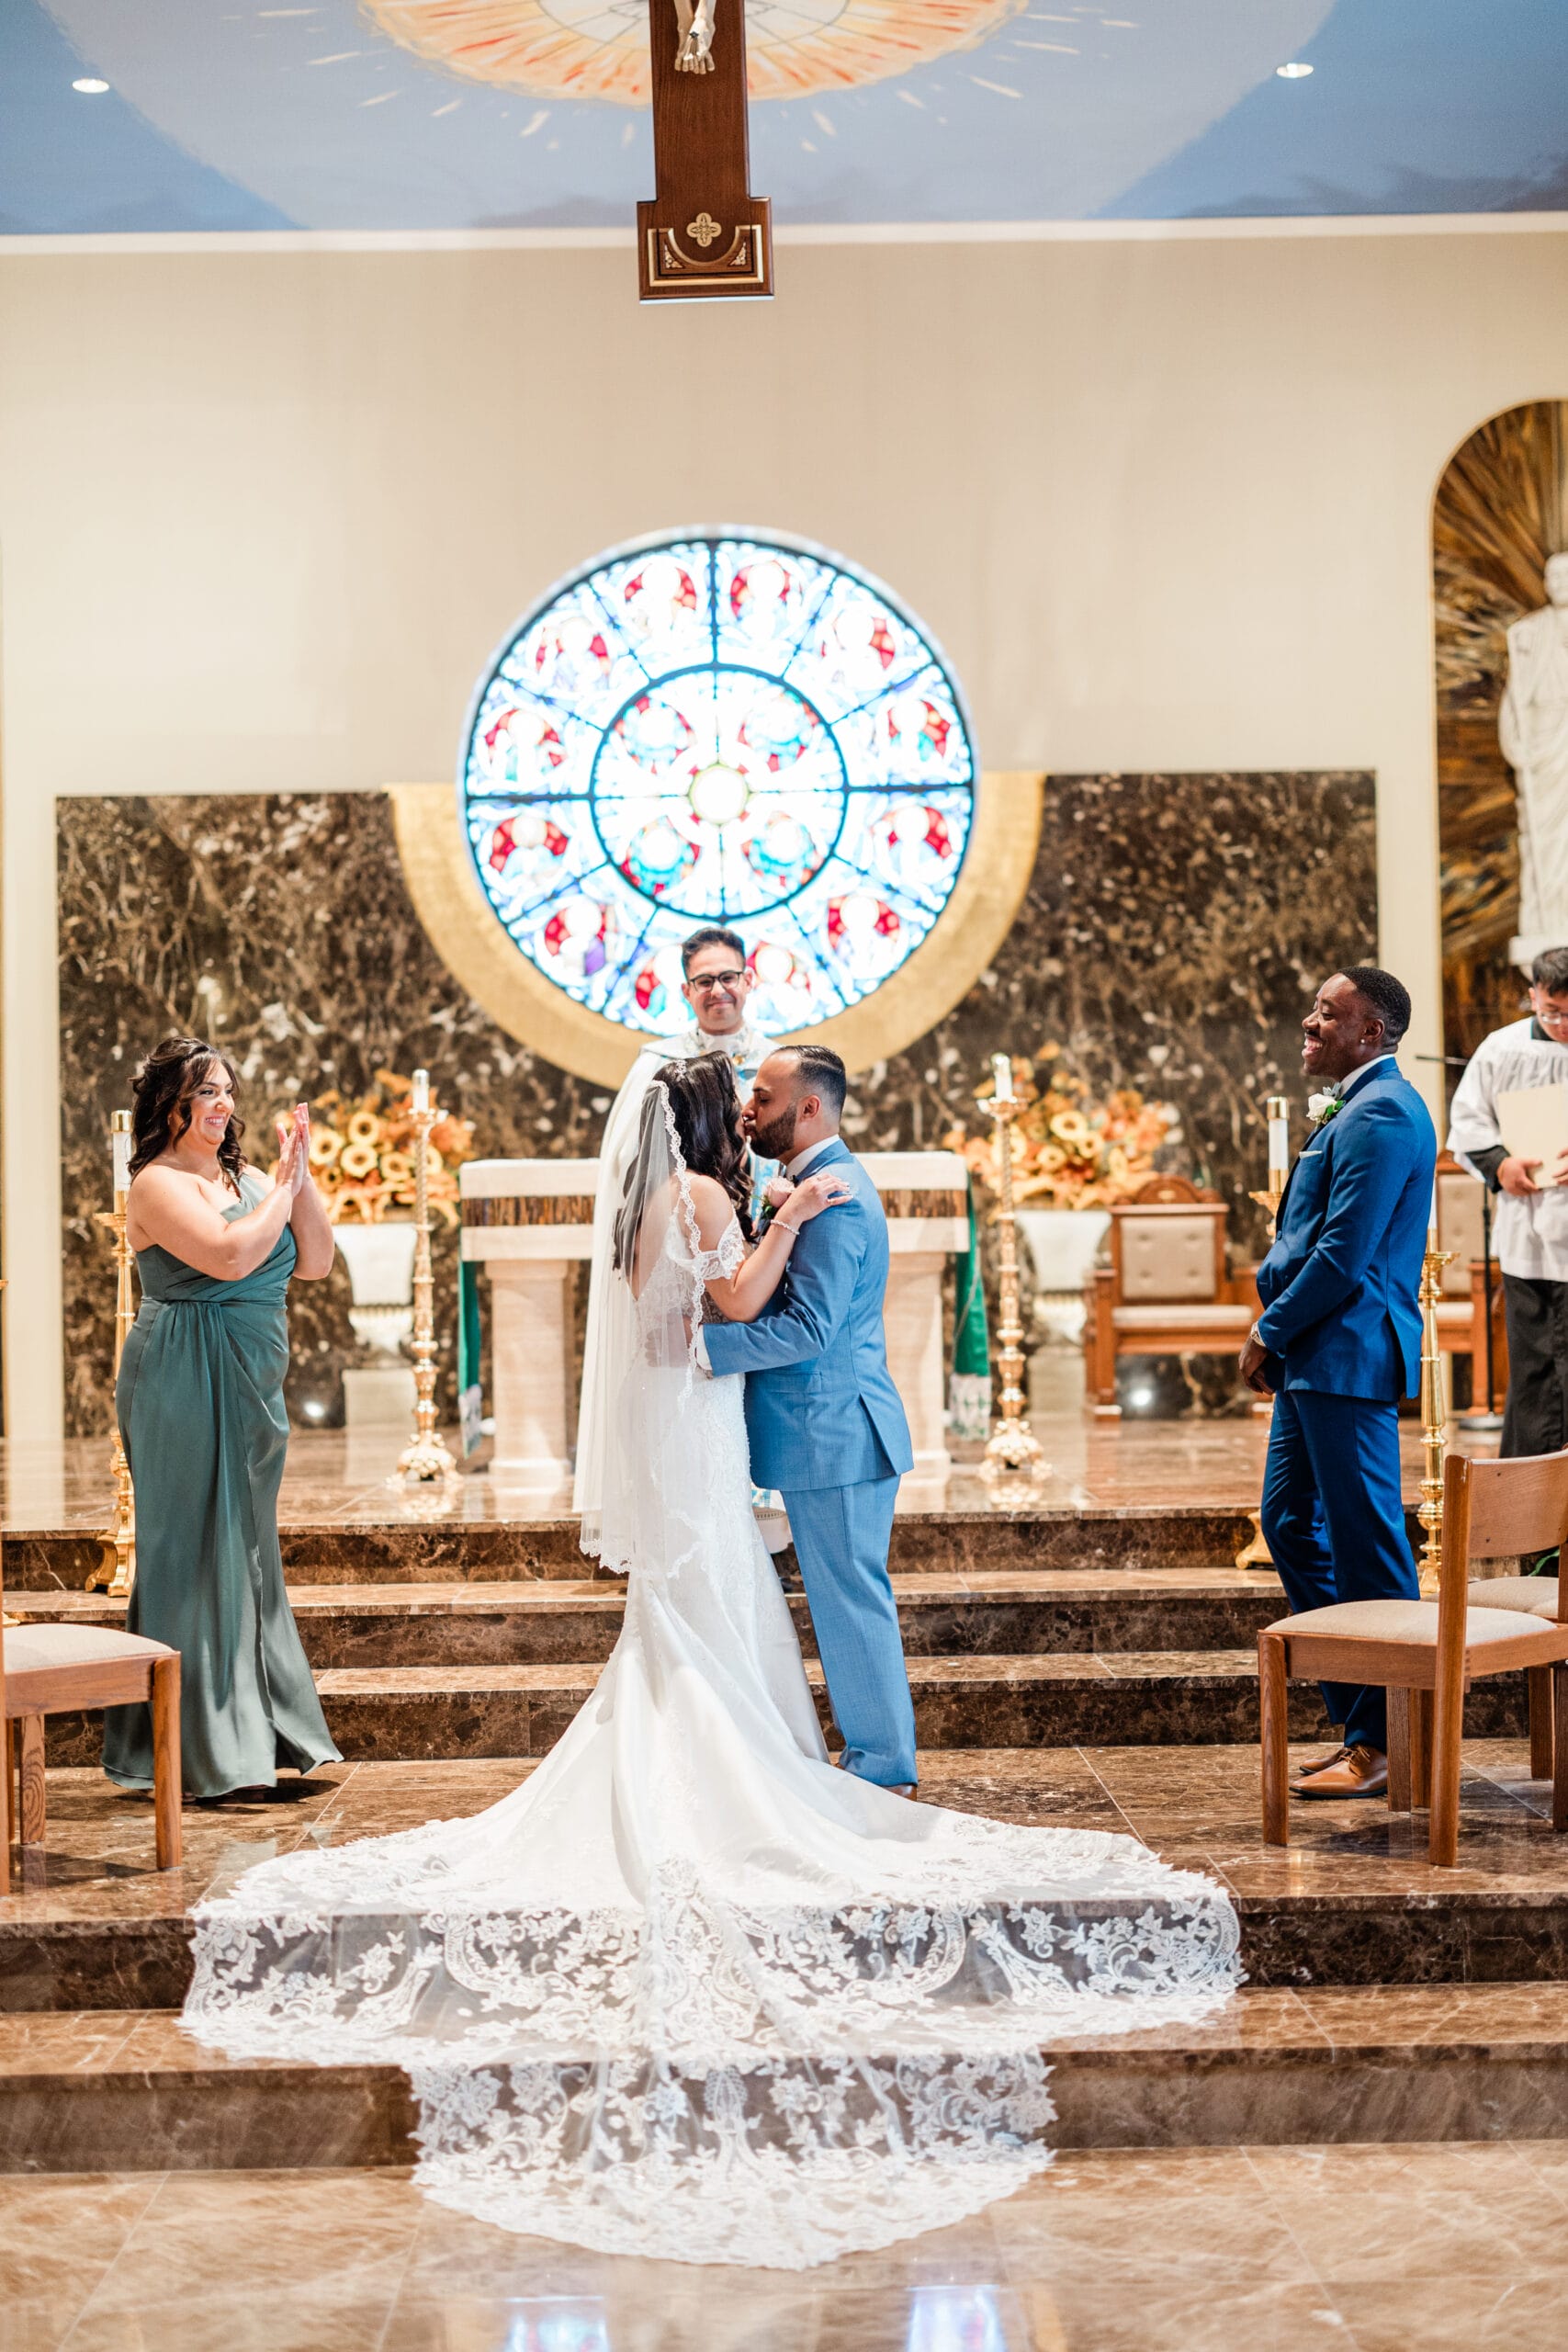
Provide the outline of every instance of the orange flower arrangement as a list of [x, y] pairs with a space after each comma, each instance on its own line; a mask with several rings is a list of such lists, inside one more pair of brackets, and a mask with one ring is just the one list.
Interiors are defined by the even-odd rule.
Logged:
[[[1119, 1088], [1097, 1102], [1086, 1083], [1063, 1066], [1063, 1047], [1049, 1041], [1030, 1064], [1014, 1062], [1014, 1081], [1022, 1106], [1011, 1128], [1016, 1204], [1070, 1209], [1100, 1208], [1131, 1198], [1155, 1172], [1155, 1153], [1179, 1137], [1179, 1116], [1173, 1103], [1147, 1101], [1136, 1088]], [[988, 1185], [993, 1180], [993, 1133], [975, 1136], [959, 1127], [945, 1138], [946, 1148], [961, 1153], [974, 1174]]]
[[[372, 1091], [351, 1102], [333, 1090], [314, 1101], [311, 1109], [323, 1114], [321, 1125], [312, 1120], [311, 1172], [334, 1224], [353, 1216], [367, 1223], [386, 1222], [389, 1211], [412, 1210], [415, 1201], [414, 1139], [411, 1080], [399, 1074], [378, 1069]], [[427, 1195], [432, 1210], [455, 1229], [459, 1222], [457, 1167], [474, 1156], [473, 1124], [446, 1112], [437, 1119], [430, 1133], [427, 1170]]]

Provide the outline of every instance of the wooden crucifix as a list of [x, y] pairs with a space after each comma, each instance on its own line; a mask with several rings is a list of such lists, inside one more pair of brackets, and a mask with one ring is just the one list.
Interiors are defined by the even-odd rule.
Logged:
[[744, 0], [649, 0], [656, 196], [637, 207], [640, 300], [646, 301], [773, 295], [770, 205], [750, 194]]

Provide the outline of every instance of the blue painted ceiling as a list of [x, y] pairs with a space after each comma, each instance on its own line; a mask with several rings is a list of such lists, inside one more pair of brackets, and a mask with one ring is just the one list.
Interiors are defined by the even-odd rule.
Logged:
[[[903, 223], [1568, 209], [1568, 0], [750, 0], [753, 187], [773, 198], [778, 222]], [[646, 0], [4, 0], [0, 7], [0, 233], [288, 229], [418, 231], [625, 224], [653, 176], [646, 105]], [[72, 81], [91, 74], [111, 85], [107, 95], [79, 96]], [[1278, 76], [1286, 62], [1311, 64], [1311, 75]]]

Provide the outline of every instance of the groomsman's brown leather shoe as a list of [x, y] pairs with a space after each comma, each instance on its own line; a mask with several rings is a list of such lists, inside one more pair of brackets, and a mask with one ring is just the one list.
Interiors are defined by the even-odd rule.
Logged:
[[1350, 1753], [1349, 1748], [1343, 1745], [1334, 1752], [1296, 1767], [1292, 1776], [1292, 1785], [1317, 1775], [1341, 1763]]
[[1386, 1797], [1388, 1783], [1387, 1755], [1359, 1743], [1349, 1748], [1342, 1760], [1330, 1763], [1323, 1770], [1296, 1784], [1292, 1793], [1308, 1800], [1341, 1801], [1351, 1799]]

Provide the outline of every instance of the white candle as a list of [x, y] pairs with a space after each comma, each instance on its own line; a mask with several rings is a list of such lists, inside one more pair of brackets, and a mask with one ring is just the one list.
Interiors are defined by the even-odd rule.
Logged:
[[1289, 1168], [1289, 1127], [1287, 1108], [1283, 1098], [1269, 1098], [1268, 1112], [1268, 1170], [1270, 1177], [1286, 1175]]
[[1006, 1054], [997, 1053], [992, 1057], [995, 1099], [999, 1102], [1010, 1102], [1015, 1100], [1014, 1087], [1010, 1059]]
[[117, 1125], [111, 1135], [113, 1178], [113, 1189], [118, 1195], [129, 1192], [130, 1181], [130, 1162], [132, 1148], [132, 1136], [128, 1124], [123, 1129]]
[[416, 1069], [413, 1074], [412, 1084], [412, 1109], [417, 1114], [425, 1113], [429, 1107], [429, 1073], [423, 1069]]

